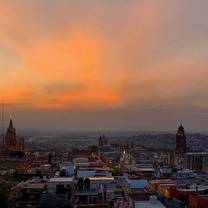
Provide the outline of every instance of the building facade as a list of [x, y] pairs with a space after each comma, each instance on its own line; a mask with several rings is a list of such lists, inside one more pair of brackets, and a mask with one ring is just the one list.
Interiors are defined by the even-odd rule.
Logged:
[[208, 152], [187, 152], [186, 155], [186, 168], [192, 170], [196, 171], [200, 171], [208, 173]]

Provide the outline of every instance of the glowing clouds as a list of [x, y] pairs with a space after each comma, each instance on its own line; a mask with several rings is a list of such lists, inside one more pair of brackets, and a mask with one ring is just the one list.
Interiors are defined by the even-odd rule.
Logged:
[[21, 51], [24, 63], [19, 69], [20, 74], [16, 74], [12, 83], [13, 86], [5, 86], [2, 88], [2, 99], [6, 99], [9, 102], [26, 103], [33, 108], [58, 108], [62, 109], [79, 108], [85, 109], [94, 108], [102, 108], [111, 107], [119, 105], [121, 101], [119, 87], [111, 86], [111, 80], [107, 80], [103, 79], [103, 59], [105, 51], [105, 45], [103, 40], [91, 34], [79, 32], [75, 32], [70, 34], [66, 34], [64, 38], [54, 38], [43, 40], [31, 48]]
[[[33, 0], [29, 1], [25, 0], [20, 5], [18, 0], [12, 2], [0, 0], [0, 7], [2, 11], [0, 21], [0, 44], [9, 48], [4, 54], [0, 53], [0, 76], [0, 99], [13, 103], [27, 103], [28, 108], [73, 109], [97, 109], [122, 107], [127, 108], [135, 107], [140, 108], [155, 106], [159, 108], [163, 106], [189, 105], [194, 91], [194, 98], [200, 92], [199, 96], [207, 91], [206, 77], [207, 73], [207, 34], [207, 20], [206, 2], [200, 4], [193, 0], [188, 4], [191, 9], [187, 10], [187, 2], [178, 0], [138, 1], [80, 1], [69, 1]], [[194, 80], [200, 83], [204, 83], [202, 87], [194, 85], [190, 80]], [[195, 104], [202, 105], [208, 101], [207, 97], [203, 100]], [[201, 71], [197, 76], [195, 70]], [[198, 28], [194, 29], [193, 24]]]

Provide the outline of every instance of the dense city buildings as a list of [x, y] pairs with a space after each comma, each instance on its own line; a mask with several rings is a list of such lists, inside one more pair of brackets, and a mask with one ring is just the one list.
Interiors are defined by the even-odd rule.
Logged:
[[0, 0], [0, 208], [208, 208], [208, 68], [208, 0], [4, 0]]
[[[1, 195], [4, 191], [0, 189], [0, 203], [7, 203], [12, 208], [55, 208], [59, 207], [66, 208], [72, 207], [77, 208], [188, 208], [206, 208], [208, 201], [208, 167], [207, 152], [187, 151], [187, 136], [182, 125], [178, 128], [173, 148], [167, 149], [155, 147], [146, 147], [140, 144], [141, 139], [127, 137], [122, 139], [103, 135], [97, 138], [92, 139], [86, 138], [76, 138], [76, 140], [65, 140], [60, 138], [66, 147], [61, 149], [58, 145], [53, 145], [51, 149], [47, 146], [39, 144], [39, 147], [29, 146], [25, 149], [24, 143], [17, 137], [11, 118], [9, 124], [5, 137], [5, 142], [0, 151], [5, 153], [5, 149], [7, 149], [7, 154], [1, 154], [0, 161], [0, 185], [2, 182], [2, 187], [7, 187], [7, 197], [1, 200]], [[153, 134], [150, 141], [156, 141]], [[73, 141], [69, 147], [67, 143], [71, 141]], [[24, 155], [16, 154], [23, 151]], [[189, 150], [192, 147], [189, 142]]]

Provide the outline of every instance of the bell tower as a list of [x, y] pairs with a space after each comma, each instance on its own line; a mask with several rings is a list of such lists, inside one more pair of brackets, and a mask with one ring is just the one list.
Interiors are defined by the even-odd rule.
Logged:
[[182, 125], [183, 124], [181, 124], [178, 129], [176, 135], [176, 154], [184, 155], [186, 152], [186, 136], [184, 128]]
[[7, 149], [12, 150], [16, 150], [17, 144], [16, 130], [13, 125], [12, 117], [10, 117], [9, 128], [8, 126], [7, 131], [5, 137], [5, 145]]
[[181, 123], [181, 125], [178, 128], [176, 135], [176, 146], [175, 150], [176, 160], [176, 164], [179, 169], [183, 169], [185, 166], [185, 162], [186, 146], [186, 136], [184, 128]]

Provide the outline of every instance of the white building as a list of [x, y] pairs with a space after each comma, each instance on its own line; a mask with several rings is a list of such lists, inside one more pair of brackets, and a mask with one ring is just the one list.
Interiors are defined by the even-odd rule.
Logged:
[[208, 173], [208, 152], [187, 152], [186, 155], [186, 168], [191, 170], [198, 171], [202, 171]]
[[74, 164], [71, 162], [64, 162], [60, 164], [60, 169], [62, 170], [63, 168], [66, 172], [66, 175], [69, 176], [73, 176], [74, 174]]
[[74, 177], [53, 177], [48, 180], [47, 185], [49, 193], [57, 193], [59, 188], [61, 187], [63, 189], [72, 189], [74, 184]]

